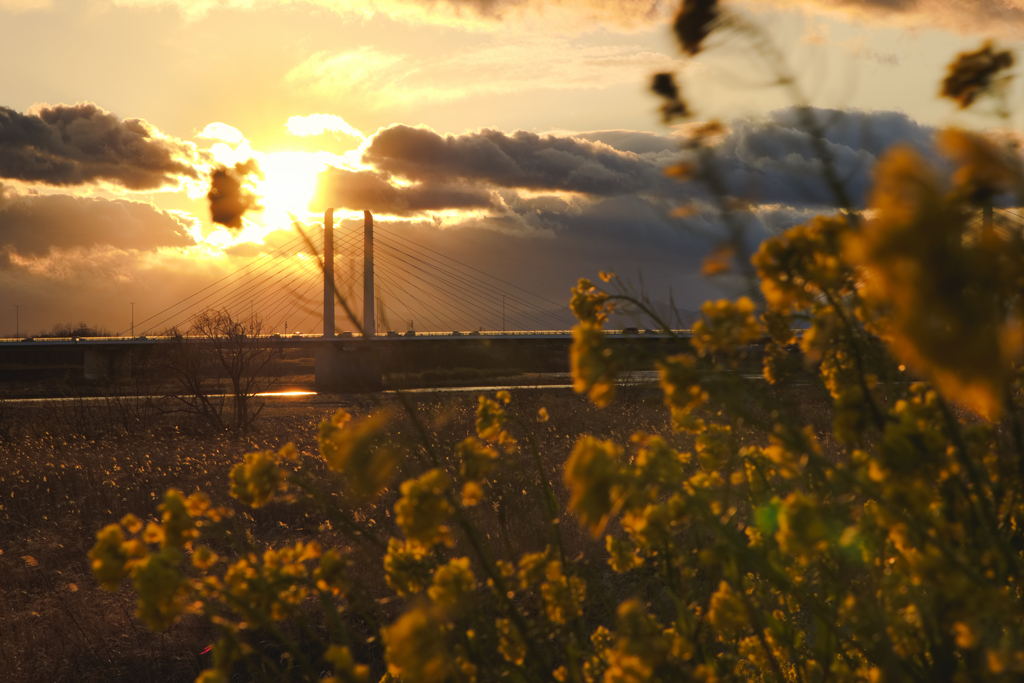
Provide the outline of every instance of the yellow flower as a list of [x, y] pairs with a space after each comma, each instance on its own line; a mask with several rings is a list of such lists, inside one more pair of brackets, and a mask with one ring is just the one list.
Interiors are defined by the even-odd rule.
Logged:
[[755, 305], [748, 297], [741, 297], [734, 302], [727, 300], [709, 301], [702, 305], [702, 318], [692, 325], [692, 343], [701, 356], [720, 352], [733, 353], [742, 350], [746, 346], [760, 340], [764, 336], [764, 332], [755, 314]]
[[506, 661], [513, 664], [521, 666], [525, 660], [526, 650], [525, 644], [521, 635], [518, 629], [510, 619], [500, 618], [496, 620], [496, 625], [499, 635], [499, 644], [498, 649]]
[[999, 413], [1012, 364], [1024, 346], [1024, 325], [1014, 305], [1019, 291], [1021, 248], [994, 231], [969, 239], [969, 211], [961, 198], [946, 193], [941, 181], [917, 153], [905, 146], [890, 150], [876, 166], [876, 183], [870, 201], [874, 215], [857, 236], [848, 239], [847, 257], [865, 270], [859, 286], [865, 299], [887, 312], [882, 331], [897, 357], [932, 379], [944, 394], [989, 417]]
[[93, 574], [104, 589], [112, 592], [117, 590], [122, 580], [128, 576], [126, 565], [130, 558], [123, 546], [125, 540], [121, 527], [115, 523], [103, 528], [97, 535], [97, 542], [89, 553], [92, 563]]
[[545, 580], [541, 585], [541, 592], [547, 617], [553, 624], [564, 625], [570, 620], [581, 616], [586, 584], [580, 577], [566, 577], [562, 570], [562, 562], [553, 559], [545, 566]]
[[461, 491], [461, 503], [463, 507], [472, 507], [480, 503], [483, 498], [484, 494], [483, 488], [475, 481], [469, 481], [464, 484]]
[[283, 480], [278, 464], [277, 454], [270, 450], [246, 453], [243, 462], [238, 464], [230, 471], [231, 485], [231, 495], [244, 503], [256, 508], [261, 507], [270, 501], [279, 489]]
[[332, 666], [336, 683], [367, 683], [369, 676], [369, 666], [357, 664], [348, 647], [332, 645], [325, 652], [324, 657]]
[[614, 647], [604, 650], [607, 663], [604, 679], [607, 683], [644, 683], [653, 679], [654, 669], [664, 662], [669, 652], [671, 645], [664, 636], [664, 630], [645, 610], [639, 600], [631, 599], [619, 605], [617, 612], [617, 627]]
[[591, 401], [599, 407], [606, 407], [614, 397], [616, 388], [615, 381], [619, 363], [608, 343], [601, 324], [582, 321], [572, 329], [573, 341], [570, 351], [570, 361], [574, 390], [578, 393], [587, 393]]
[[204, 570], [208, 569], [219, 560], [218, 555], [206, 546], [198, 546], [192, 556], [192, 563], [197, 569]]
[[579, 321], [602, 325], [606, 321], [610, 308], [609, 295], [599, 290], [588, 279], [580, 279], [577, 286], [572, 289], [572, 297], [570, 303], [570, 308]]
[[138, 596], [138, 615], [149, 628], [156, 631], [166, 629], [184, 612], [191, 595], [191, 586], [180, 567], [180, 552], [172, 548], [168, 548], [158, 553], [150, 554], [135, 563], [132, 569], [132, 576], [135, 589]]
[[703, 422], [693, 416], [693, 412], [702, 406], [708, 399], [708, 393], [701, 388], [696, 370], [696, 358], [689, 354], [678, 354], [656, 362], [665, 403], [671, 412], [673, 427], [678, 431], [698, 432], [703, 430]]
[[748, 623], [748, 617], [741, 597], [735, 593], [726, 581], [721, 581], [718, 590], [712, 595], [708, 614], [709, 620], [718, 631], [719, 638], [726, 641], [736, 638], [746, 627]]
[[448, 631], [446, 620], [438, 608], [419, 604], [403, 614], [394, 623], [381, 629], [382, 640], [385, 646], [385, 656], [390, 673], [401, 680], [411, 683], [440, 683], [448, 679], [453, 672], [453, 662], [446, 636]]
[[395, 520], [407, 538], [426, 547], [431, 547], [440, 543], [451, 544], [452, 542], [446, 522], [454, 510], [446, 497], [451, 483], [446, 474], [440, 469], [432, 469], [416, 479], [404, 481], [401, 487], [402, 497], [395, 504]]
[[618, 512], [625, 500], [629, 481], [622, 458], [622, 448], [610, 441], [601, 441], [587, 435], [579, 440], [565, 465], [564, 479], [571, 492], [569, 506], [590, 529], [595, 536], [600, 534], [610, 517]]
[[496, 450], [479, 439], [474, 437], [467, 437], [456, 446], [456, 455], [460, 463], [460, 476], [469, 481], [477, 481], [485, 477], [494, 467], [498, 459], [498, 454]]
[[954, 184], [959, 195], [977, 201], [989, 200], [996, 193], [1020, 190], [1024, 183], [1018, 149], [1014, 144], [999, 145], [993, 140], [977, 133], [951, 128], [939, 132], [935, 139], [942, 153], [955, 162], [958, 167], [954, 177]]
[[391, 413], [383, 410], [364, 418], [354, 420], [345, 410], [339, 410], [330, 421], [320, 422], [318, 442], [321, 454], [329, 468], [344, 475], [350, 492], [359, 498], [370, 498], [377, 495], [389, 485], [397, 468], [397, 455], [386, 439], [387, 429], [392, 419]]
[[606, 537], [606, 548], [610, 556], [608, 561], [613, 570], [619, 573], [624, 573], [628, 571], [639, 567], [643, 564], [644, 560], [640, 555], [635, 545], [629, 541], [625, 539], [616, 538], [610, 535]]
[[[780, 314], [812, 307], [824, 291], [842, 296], [852, 291], [854, 271], [842, 258], [845, 238], [851, 231], [848, 221], [842, 216], [817, 216], [808, 223], [788, 229], [781, 235], [764, 241], [751, 260], [761, 280], [760, 286], [770, 310]], [[788, 320], [766, 316], [769, 332], [779, 343], [786, 344], [793, 338]]]
[[820, 505], [815, 498], [801, 493], [792, 493], [784, 499], [778, 513], [778, 529], [775, 536], [781, 550], [795, 557], [802, 563], [808, 562], [828, 546], [829, 530]]
[[165, 494], [164, 499], [159, 508], [162, 514], [164, 541], [167, 546], [179, 548], [199, 537], [199, 533], [195, 521], [189, 513], [189, 508], [194, 506], [189, 504], [180, 491], [170, 488]]
[[[476, 428], [479, 438], [489, 442], [504, 445], [510, 450], [515, 445], [515, 440], [505, 427], [510, 419], [501, 404], [484, 396], [479, 396], [476, 423]], [[466, 439], [460, 446], [464, 444], [471, 450], [477, 449], [477, 444]], [[483, 452], [475, 454], [469, 453], [484, 458], [488, 453]], [[498, 454], [494, 453], [496, 459]]]
[[470, 568], [470, 562], [468, 557], [454, 558], [444, 565], [435, 570], [432, 584], [427, 591], [430, 599], [445, 609], [448, 614], [454, 610], [468, 598], [476, 589], [476, 583], [475, 578]]

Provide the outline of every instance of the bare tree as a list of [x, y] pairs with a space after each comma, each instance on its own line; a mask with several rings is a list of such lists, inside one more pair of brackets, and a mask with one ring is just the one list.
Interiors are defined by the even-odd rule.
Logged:
[[283, 352], [279, 343], [263, 335], [263, 322], [257, 315], [238, 320], [225, 310], [217, 311], [209, 310], [196, 315], [187, 334], [176, 330], [165, 361], [166, 373], [175, 385], [170, 394], [178, 401], [180, 411], [197, 418], [208, 427], [217, 430], [230, 429], [237, 432], [249, 431], [266, 403], [256, 400], [256, 395], [270, 389], [277, 380], [275, 362]]

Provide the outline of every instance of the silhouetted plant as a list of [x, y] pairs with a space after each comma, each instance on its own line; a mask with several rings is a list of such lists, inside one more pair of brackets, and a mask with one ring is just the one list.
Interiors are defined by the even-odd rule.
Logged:
[[250, 429], [262, 410], [264, 403], [255, 397], [271, 388], [277, 380], [275, 361], [281, 356], [280, 344], [265, 336], [262, 322], [257, 315], [238, 320], [226, 311], [204, 311], [193, 318], [187, 335], [175, 329], [169, 334], [170, 342], [160, 364], [160, 369], [174, 383], [169, 395], [178, 403], [176, 409], [210, 429], [244, 432]]

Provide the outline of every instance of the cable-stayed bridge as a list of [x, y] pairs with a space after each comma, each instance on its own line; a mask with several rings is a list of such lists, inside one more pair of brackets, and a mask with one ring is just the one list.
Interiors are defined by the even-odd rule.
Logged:
[[[328, 338], [347, 333], [370, 337], [389, 334], [467, 334], [471, 332], [566, 331], [575, 321], [565, 302], [556, 302], [433, 249], [393, 229], [375, 224], [367, 211], [363, 226], [334, 226], [332, 212], [326, 212], [323, 231], [297, 232], [292, 238], [230, 274], [121, 331], [118, 336], [188, 334], [197, 316], [208, 310], [225, 311], [236, 320], [257, 318], [264, 333], [286, 335], [305, 333]], [[356, 319], [349, 320], [339, 300], [343, 299]]]
[[[19, 349], [75, 345], [84, 351], [86, 376], [94, 378], [130, 374], [132, 350], [195, 336], [196, 323], [209, 311], [224, 312], [236, 321], [248, 321], [253, 342], [293, 347], [315, 346], [317, 387], [322, 390], [371, 389], [381, 386], [381, 355], [394, 355], [399, 347], [405, 355], [418, 357], [420, 366], [429, 366], [439, 347], [448, 355], [482, 346], [508, 351], [528, 346], [536, 356], [555, 353], [564, 358], [570, 341], [569, 329], [575, 321], [567, 306], [435, 250], [389, 227], [375, 226], [371, 214], [365, 211], [363, 226], [334, 226], [333, 211], [327, 210], [322, 231], [301, 231], [242, 267], [123, 330], [117, 337], [0, 340], [0, 353], [16, 344]], [[1014, 210], [986, 208], [970, 226], [1019, 233], [1024, 231], [1024, 216]], [[628, 328], [617, 334], [631, 343], [664, 343], [667, 337], [688, 339], [688, 330], [665, 335]]]
[[[381, 385], [381, 360], [400, 354], [425, 369], [442, 356], [488, 352], [527, 361], [555, 357], [565, 363], [574, 318], [565, 302], [557, 302], [434, 249], [394, 229], [374, 224], [372, 214], [365, 212], [362, 226], [334, 226], [333, 210], [325, 212], [323, 230], [297, 230], [295, 235], [247, 264], [149, 316], [136, 321], [114, 338], [17, 339], [17, 351], [74, 345], [83, 352], [86, 378], [130, 375], [133, 355], [141, 348], [185, 340], [209, 341], [210, 328], [201, 329], [211, 312], [231, 318], [253, 343], [293, 347], [314, 346], [316, 383], [319, 390], [375, 389]], [[639, 336], [639, 330], [627, 330], [627, 336]], [[648, 332], [646, 342], [660, 336]], [[8, 342], [0, 348], [15, 351]]]

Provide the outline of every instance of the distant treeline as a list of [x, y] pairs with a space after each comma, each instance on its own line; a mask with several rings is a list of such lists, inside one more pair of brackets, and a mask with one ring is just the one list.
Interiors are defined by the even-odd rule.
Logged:
[[55, 337], [97, 337], [114, 336], [112, 332], [105, 328], [91, 326], [84, 322], [72, 323], [68, 322], [55, 325], [52, 329], [35, 336], [42, 338]]

